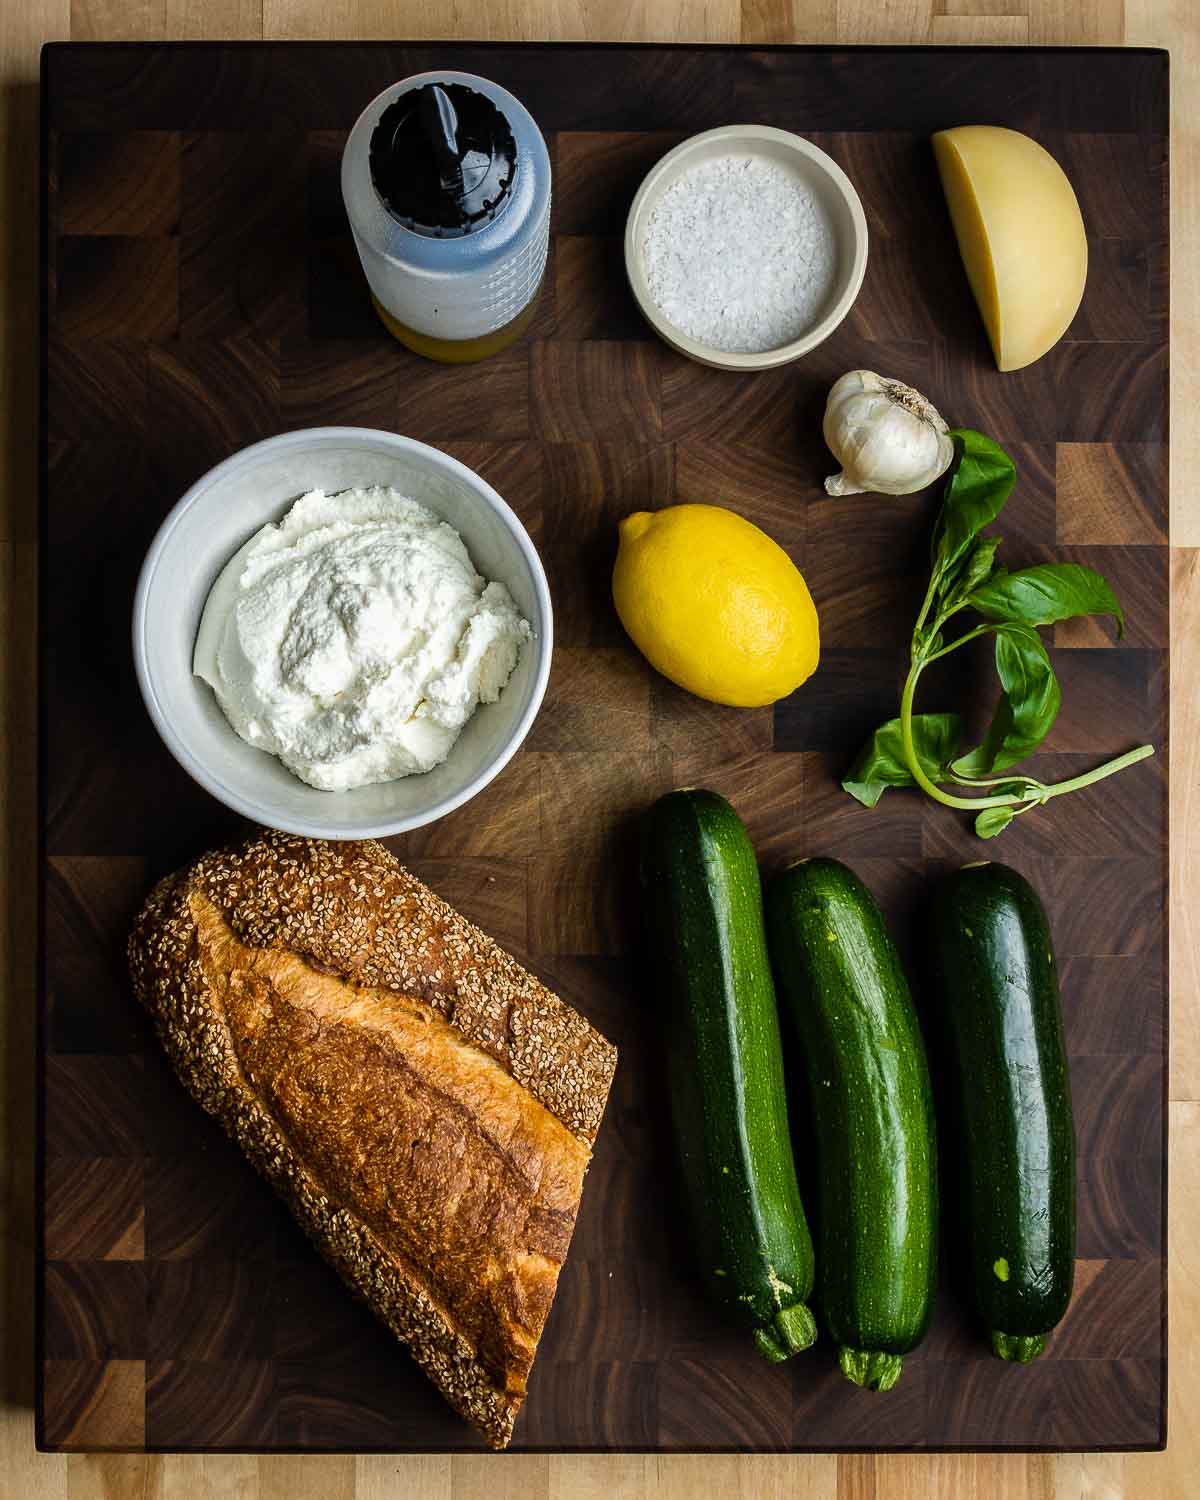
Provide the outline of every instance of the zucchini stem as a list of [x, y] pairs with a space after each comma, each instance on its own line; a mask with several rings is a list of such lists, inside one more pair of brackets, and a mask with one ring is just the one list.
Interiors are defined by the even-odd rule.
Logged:
[[1030, 1336], [1012, 1335], [996, 1330], [991, 1331], [991, 1345], [994, 1353], [1001, 1359], [1022, 1364], [1027, 1364], [1040, 1355], [1045, 1347], [1045, 1335], [1034, 1335]]
[[855, 1384], [873, 1391], [885, 1391], [891, 1389], [898, 1381], [902, 1368], [902, 1356], [877, 1350], [860, 1350], [842, 1345], [839, 1349], [839, 1364], [844, 1375]]
[[778, 1363], [807, 1348], [816, 1341], [817, 1329], [813, 1315], [805, 1304], [800, 1303], [778, 1310], [770, 1325], [755, 1330], [754, 1339], [759, 1352], [771, 1363]]

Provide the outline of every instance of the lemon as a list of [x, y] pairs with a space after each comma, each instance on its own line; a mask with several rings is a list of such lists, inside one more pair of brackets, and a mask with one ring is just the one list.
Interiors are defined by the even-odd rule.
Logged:
[[818, 616], [805, 581], [784, 550], [755, 525], [727, 508], [685, 503], [658, 511], [633, 513], [620, 523], [620, 544], [613, 575], [613, 598], [624, 629], [654, 668], [681, 687], [707, 700], [742, 707], [767, 705], [791, 693], [813, 673], [819, 661]]

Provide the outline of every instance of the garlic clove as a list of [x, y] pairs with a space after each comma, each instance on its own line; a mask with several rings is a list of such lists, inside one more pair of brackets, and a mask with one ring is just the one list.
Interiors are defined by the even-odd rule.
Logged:
[[932, 404], [919, 392], [902, 382], [885, 378], [869, 370], [853, 370], [842, 376], [830, 390], [822, 428], [828, 446], [842, 465], [842, 472], [825, 480], [826, 493], [835, 496], [872, 492], [900, 495], [922, 490], [945, 472], [953, 458], [953, 444], [947, 424]]

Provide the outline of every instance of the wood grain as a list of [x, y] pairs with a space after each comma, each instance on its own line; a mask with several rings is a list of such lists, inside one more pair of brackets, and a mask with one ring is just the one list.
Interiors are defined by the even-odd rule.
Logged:
[[236, 39], [260, 37], [263, 33], [263, 0], [70, 0], [71, 37], [76, 40], [149, 40], [168, 37], [182, 40], [221, 37]]
[[[1172, 1098], [1200, 1099], [1200, 1007], [1187, 1005], [1186, 998], [1200, 995], [1200, 936], [1193, 899], [1196, 889], [1200, 816], [1197, 811], [1197, 788], [1200, 784], [1200, 702], [1193, 692], [1175, 707], [1172, 723], [1172, 780], [1185, 811], [1175, 810], [1172, 825], [1172, 972], [1176, 995], [1185, 998], [1173, 1008], [1172, 1050]], [[1200, 549], [1178, 549], [1173, 552], [1172, 603], [1172, 672], [1174, 682], [1191, 682], [1190, 674], [1200, 672], [1196, 657], [1200, 635]]]
[[836, 0], [742, 0], [740, 39], [745, 44], [764, 45], [786, 43], [826, 43], [838, 40], [839, 5]]
[[[1198, 823], [1196, 796], [1197, 715], [1200, 698], [1192, 655], [1200, 596], [1195, 553], [1172, 555], [1174, 640], [1171, 776], [1177, 792], [1172, 811], [1172, 1026], [1195, 1039], [1199, 945], [1193, 921], [1200, 866], [1195, 854]], [[1176, 358], [1171, 401], [1173, 442], [1172, 533], [1176, 547], [1190, 549], [1200, 544], [1200, 508], [1189, 494], [1200, 460], [1200, 423], [1187, 395], [1200, 369], [1200, 272], [1195, 262], [1176, 254], [1170, 308]], [[1195, 1259], [1196, 1149], [1200, 1084], [1194, 1071], [1171, 1077], [1171, 1097], [1185, 1102], [1171, 1105], [1171, 1244], [1172, 1349], [1189, 1349], [1200, 1312], [1200, 1277]], [[1167, 1464], [1157, 1467], [1145, 1460], [1126, 1459], [1121, 1477], [1127, 1493], [1185, 1494], [1189, 1475], [1200, 1467], [1200, 1439], [1185, 1415], [1200, 1403], [1200, 1366], [1192, 1359], [1176, 1360], [1171, 1396], [1172, 1450]], [[1154, 0], [1126, 0], [1126, 38], [1137, 45], [1170, 35], [1176, 82], [1200, 78], [1200, 33], [1185, 0], [1162, 6]], [[1200, 221], [1200, 109], [1172, 110], [1171, 141], [1175, 188], [1171, 243], [1181, 246]]]
[[1124, 8], [1123, 0], [1061, 0], [1054, 6], [1031, 6], [1029, 17], [1029, 38], [1032, 43], [1043, 45], [1100, 45], [1119, 44], [1123, 36]]
[[1022, 45], [1029, 41], [1029, 21], [1024, 15], [996, 14], [992, 15], [936, 15], [931, 18], [928, 39], [931, 43], [955, 45]]
[[[52, 1445], [131, 1445], [124, 1394], [141, 1371], [144, 1441], [153, 1448], [472, 1449], [475, 1440], [300, 1243], [296, 1232], [173, 1085], [121, 982], [121, 941], [148, 878], [237, 824], [179, 776], [139, 709], [117, 636], [138, 556], [173, 495], [224, 454], [289, 423], [362, 418], [421, 433], [488, 467], [545, 548], [564, 617], [552, 684], [538, 728], [506, 776], [460, 817], [396, 843], [417, 874], [555, 981], [621, 1044], [624, 1067], [515, 1447], [662, 1451], [1154, 1445], [1160, 1438], [1162, 1198], [1142, 1189], [1162, 1164], [1165, 783], [1159, 763], [1078, 805], [1067, 836], [1031, 818], [1007, 849], [1044, 893], [1063, 961], [1078, 960], [1087, 1025], [1069, 995], [1080, 1166], [1088, 1187], [1077, 1295], [1047, 1358], [1018, 1383], [982, 1350], [952, 1296], [891, 1400], [849, 1389], [827, 1360], [769, 1368], [713, 1318], [681, 1264], [651, 1025], [639, 982], [631, 849], [634, 820], [650, 799], [681, 781], [712, 784], [741, 809], [767, 871], [799, 853], [847, 856], [877, 891], [912, 956], [920, 881], [974, 841], [937, 807], [895, 794], [869, 817], [838, 786], [839, 767], [895, 702], [903, 633], [922, 588], [925, 532], [908, 507], [874, 496], [840, 506], [822, 497], [816, 410], [832, 378], [848, 364], [876, 364], [917, 381], [931, 364], [942, 405], [1013, 442], [1026, 473], [1009, 543], [1037, 561], [1068, 536], [1078, 555], [1111, 557], [1136, 629], [1057, 642], [1065, 701], [1045, 763], [1059, 776], [1166, 728], [1164, 327], [1145, 300], [1085, 313], [1041, 368], [1002, 378], [979, 355], [976, 322], [931, 204], [922, 138], [877, 129], [938, 86], [967, 102], [982, 78], [973, 53], [946, 72], [942, 54], [859, 53], [864, 92], [841, 98], [828, 86], [852, 61], [826, 52], [507, 52], [508, 65], [542, 95], [573, 227], [604, 228], [647, 147], [645, 89], [661, 86], [670, 121], [689, 132], [723, 93], [766, 112], [815, 96], [823, 144], [861, 180], [870, 214], [889, 226], [893, 268], [941, 258], [942, 272], [910, 287], [930, 304], [925, 322], [889, 319], [882, 287], [802, 368], [735, 377], [679, 359], [650, 337], [607, 265], [615, 234], [559, 234], [553, 280], [529, 339], [482, 367], [426, 367], [357, 315], [349, 338], [325, 316], [366, 300], [354, 265], [340, 250], [313, 282], [311, 248], [336, 240], [337, 135], [354, 105], [346, 77], [379, 49], [278, 53], [290, 96], [273, 103], [269, 51], [113, 53], [50, 56], [52, 353], [48, 410], [48, 891], [52, 898], [45, 1097], [47, 1246], [43, 1313], [43, 1430]], [[805, 568], [825, 615], [825, 658], [802, 696], [749, 714], [700, 703], [654, 676], [616, 629], [607, 595], [616, 520], [629, 509], [720, 497], [765, 527]], [[1146, 278], [1163, 237], [1164, 73], [1151, 56], [1100, 54], [1089, 64], [1125, 85], [1090, 116], [1065, 53], [993, 61], [988, 85], [999, 100], [1006, 67], [1031, 123], [1050, 116], [1086, 196], [1122, 157], [1143, 225], [1114, 220], [1125, 260]], [[1136, 959], [1141, 1028], [1127, 1027], [1125, 993], [1098, 981], [1121, 959]], [[545, 1488], [548, 1461], [533, 1457], [502, 1472], [518, 1487]], [[588, 219], [585, 142], [596, 146], [604, 190]], [[130, 394], [99, 436], [102, 389], [114, 380]], [[971, 693], [971, 663], [928, 688]], [[488, 1469], [467, 1464], [454, 1484], [473, 1495]], [[86, 1164], [103, 1159], [110, 1191], [98, 1197]], [[470, 70], [494, 57], [461, 48], [453, 60]], [[1137, 128], [1138, 152], [1110, 139], [1116, 127]], [[1085, 496], [1101, 483], [1112, 497], [1089, 512]], [[101, 86], [110, 129], [92, 127]], [[407, 67], [436, 60], [414, 45]]]
[[[1026, 1496], [1184, 1497], [1200, 1464], [1193, 1431], [1177, 1419], [1166, 1455], [949, 1459], [845, 1458], [839, 1460], [839, 1497], [905, 1500], [930, 1493], [969, 1497]], [[36, 100], [27, 83], [36, 76], [36, 46], [43, 36], [66, 35], [70, 19], [64, 0], [14, 0], [0, 14], [0, 63], [7, 83], [26, 81], [24, 94], [10, 89], [4, 94], [6, 225], [0, 237], [11, 316], [0, 320], [5, 370], [20, 371], [32, 348], [33, 307], [25, 292], [35, 275], [30, 205], [34, 191]], [[266, 1475], [284, 1459], [71, 1457], [33, 1454], [28, 1412], [12, 1407], [0, 1421], [0, 1471], [10, 1492], [30, 1497], [168, 1495], [237, 1496], [242, 1500], [275, 1491]], [[1200, 112], [1194, 104], [1200, 79], [1200, 40], [1188, 0], [1126, 0], [1126, 39], [1133, 44], [1171, 46], [1175, 81], [1173, 123], [1175, 233], [1185, 245], [1200, 214]], [[1194, 505], [1200, 432], [1189, 395], [1200, 360], [1200, 262], [1177, 255], [1173, 282], [1173, 535], [1178, 544], [1200, 541], [1200, 510]], [[593, 1494], [679, 1498], [695, 1491], [695, 1471], [686, 1460], [565, 1458], [551, 1461], [555, 1497]], [[358, 1459], [358, 1493], [394, 1497], [449, 1494], [452, 1460]], [[1197, 1189], [1188, 1175], [1199, 1159], [1193, 1106], [1181, 1102], [1172, 1113], [1173, 1246], [1196, 1242]], [[833, 40], [834, 6], [767, 1], [743, 5], [744, 28], [759, 14], [772, 29], [752, 40], [798, 40]], [[1179, 856], [1173, 940], [1176, 1025], [1194, 1025], [1196, 945], [1179, 920], [1195, 905], [1181, 898], [1197, 862]], [[6, 499], [31, 497], [33, 484], [11, 482], [18, 466], [32, 463], [32, 383], [22, 377], [10, 383], [3, 407], [17, 441], [7, 443]], [[1066, 28], [1068, 10], [1048, 0], [941, 0], [933, 9], [960, 17], [1040, 12], [1054, 17], [1068, 43], [1087, 38]], [[173, 35], [232, 34], [231, 9], [219, 0], [190, 0], [170, 8]], [[1197, 818], [1187, 793], [1197, 778], [1180, 774], [1180, 756], [1194, 757], [1197, 736], [1174, 733], [1174, 847], [1191, 847]], [[1200, 1277], [1173, 1255], [1173, 1342], [1181, 1349], [1200, 1321], [1194, 1292]], [[28, 1061], [8, 1071], [7, 1114], [28, 1142], [31, 1116]], [[288, 1494], [302, 1500], [325, 1495], [323, 1465], [302, 1461], [290, 1471]], [[555, 35], [576, 24], [570, 7], [527, 7], [533, 35]], [[93, 12], [92, 35], [117, 35], [127, 26], [137, 4], [112, 3]], [[322, 11], [325, 34], [350, 34], [358, 23], [358, 0], [342, 0]], [[1200, 1398], [1191, 1365], [1175, 1359], [1171, 1407], [1178, 1413]], [[10, 1225], [30, 1214], [18, 1163], [10, 1153]], [[10, 1311], [5, 1343], [9, 1367], [19, 1371], [27, 1347]], [[9, 1020], [9, 1054], [31, 1056], [29, 1034]], [[13, 1266], [28, 1253], [28, 1235], [5, 1239], [11, 1288]], [[469, 7], [444, 20], [478, 36], [485, 29]], [[624, 15], [608, 16], [595, 6], [601, 33], [629, 32]], [[1200, 693], [1181, 690], [1176, 676], [1175, 714], [1191, 713]], [[842, 41], [855, 38], [855, 6], [842, 3]], [[429, 1484], [413, 1488], [413, 1464], [430, 1463]], [[526, 23], [494, 8], [488, 13], [517, 33]], [[1172, 1090], [1183, 1100], [1195, 1095], [1195, 1086], [1178, 1076]], [[236, 7], [257, 31], [257, 6]], [[921, 20], [908, 40], [924, 40], [928, 22]], [[31, 592], [25, 584], [21, 618], [27, 619]], [[804, 1460], [784, 1461], [785, 1473], [798, 1472]], [[8, 998], [29, 995], [28, 980]]]

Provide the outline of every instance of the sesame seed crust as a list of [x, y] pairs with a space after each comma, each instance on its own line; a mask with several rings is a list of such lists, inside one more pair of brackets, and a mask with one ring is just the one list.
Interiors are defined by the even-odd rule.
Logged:
[[615, 1049], [578, 1014], [524, 969], [513, 957], [407, 871], [384, 846], [374, 841], [336, 843], [266, 832], [236, 852], [210, 855], [196, 864], [192, 878], [221, 911], [244, 944], [257, 947], [285, 947], [350, 982], [390, 989], [428, 1002], [472, 1042], [493, 1057], [583, 1141], [594, 1143], [615, 1065]]
[[615, 1067], [616, 1049], [513, 959], [407, 872], [378, 843], [334, 844], [265, 832], [237, 851], [217, 851], [157, 885], [138, 919], [128, 947], [134, 984], [183, 1083], [280, 1193], [318, 1249], [403, 1342], [446, 1398], [496, 1448], [508, 1444], [574, 1224], [586, 1168]]

